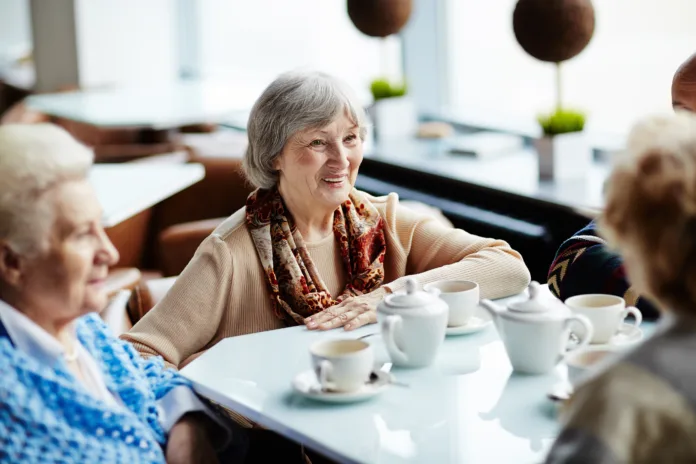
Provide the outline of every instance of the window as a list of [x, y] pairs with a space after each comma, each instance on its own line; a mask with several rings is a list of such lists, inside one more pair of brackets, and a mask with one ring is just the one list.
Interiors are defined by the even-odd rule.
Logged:
[[239, 0], [202, 0], [197, 3], [195, 32], [197, 43], [197, 77], [226, 81], [246, 88], [251, 103], [274, 77], [285, 71], [300, 68], [321, 70], [342, 78], [355, 89], [359, 96], [369, 99], [369, 85], [371, 80], [385, 73], [391, 76], [400, 76], [400, 47], [398, 38], [390, 38], [386, 41], [365, 36], [354, 27], [347, 14], [345, 1], [309, 0], [280, 1], [268, 0], [243, 1]]
[[14, 0], [8, 1], [0, 2], [0, 68], [7, 65], [21, 56], [26, 54], [30, 51], [31, 45], [31, 35], [29, 11], [29, 4], [28, 0]]
[[[696, 28], [693, 20], [696, 16], [696, 3], [691, 0], [594, 0], [596, 23], [594, 38], [579, 56], [563, 64], [563, 101], [566, 106], [582, 109], [588, 113], [588, 130], [601, 133], [624, 134], [635, 120], [649, 113], [671, 111], [670, 87], [673, 74], [679, 64], [696, 51]], [[517, 127], [535, 127], [535, 115], [553, 109], [555, 98], [555, 70], [553, 64], [540, 62], [526, 54], [516, 42], [512, 28], [512, 14], [517, 0], [447, 0], [450, 11], [447, 24], [450, 36], [451, 106], [471, 120], [477, 117], [487, 121], [501, 121]]]

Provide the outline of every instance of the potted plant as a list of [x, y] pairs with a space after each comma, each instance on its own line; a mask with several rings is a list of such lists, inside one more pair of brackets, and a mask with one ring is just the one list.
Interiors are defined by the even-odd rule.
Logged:
[[591, 162], [591, 150], [584, 135], [585, 114], [563, 108], [561, 98], [561, 63], [573, 58], [583, 51], [592, 39], [595, 28], [595, 14], [592, 0], [517, 0], [513, 14], [513, 28], [516, 40], [525, 52], [538, 60], [556, 64], [556, 107], [554, 112], [537, 118], [543, 130], [543, 137], [535, 142], [539, 156], [539, 178], [552, 179], [584, 176]]
[[[380, 78], [372, 81], [371, 90], [373, 97], [373, 103], [368, 109], [368, 115], [372, 119], [375, 138], [384, 139], [415, 135], [417, 127], [417, 114], [414, 102], [406, 94], [406, 87], [404, 83], [395, 83], [385, 78]], [[382, 76], [390, 75], [386, 72], [387, 37], [398, 33], [407, 23], [411, 15], [413, 7], [413, 0], [347, 0], [347, 12], [350, 19], [357, 29], [366, 36], [379, 38], [383, 49], [382, 62]]]
[[370, 89], [373, 96], [374, 101], [395, 97], [400, 97], [406, 94], [406, 83], [393, 83], [385, 78], [379, 78], [372, 81]]
[[556, 91], [557, 98], [555, 110], [549, 114], [540, 115], [537, 119], [544, 135], [535, 141], [535, 146], [538, 153], [539, 175], [540, 179], [557, 179], [579, 177], [584, 176], [589, 168], [591, 161], [592, 153], [584, 132], [586, 117], [584, 113], [580, 111], [562, 108], [561, 95], [560, 63], [556, 63], [557, 70]]
[[417, 126], [417, 115], [414, 102], [407, 94], [406, 84], [402, 82], [393, 82], [383, 78], [372, 80], [370, 89], [373, 97], [373, 103], [369, 109], [369, 113], [373, 123], [376, 138], [385, 139], [403, 136], [411, 136], [415, 134]]

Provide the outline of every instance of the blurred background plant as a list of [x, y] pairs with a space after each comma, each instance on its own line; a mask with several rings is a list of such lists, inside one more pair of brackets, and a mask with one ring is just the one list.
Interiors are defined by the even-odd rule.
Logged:
[[526, 53], [541, 61], [555, 64], [556, 81], [555, 83], [556, 99], [555, 111], [537, 118], [545, 136], [549, 136], [582, 131], [585, 125], [586, 116], [582, 112], [563, 108], [562, 90], [563, 92], [561, 65], [581, 53], [592, 39], [595, 29], [595, 13], [592, 0], [555, 0], [551, 2], [547, 0], [517, 0], [513, 14], [513, 30], [517, 41]]
[[392, 82], [384, 78], [373, 79], [370, 88], [374, 101], [376, 101], [387, 98], [405, 96], [407, 89], [405, 82], [398, 83]]
[[549, 114], [540, 115], [537, 119], [542, 129], [545, 136], [552, 136], [562, 134], [582, 131], [585, 125], [586, 115], [580, 111], [565, 109], [559, 107], [553, 112]]

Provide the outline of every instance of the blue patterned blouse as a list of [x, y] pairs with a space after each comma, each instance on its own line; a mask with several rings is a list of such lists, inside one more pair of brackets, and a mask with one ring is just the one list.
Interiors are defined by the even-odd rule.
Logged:
[[175, 387], [189, 384], [175, 370], [164, 369], [161, 357], [144, 359], [127, 343], [112, 336], [97, 314], [89, 314], [77, 320], [77, 335], [81, 343], [93, 357], [103, 374], [107, 388], [119, 398], [123, 405], [115, 406], [95, 398], [70, 373], [64, 361], [58, 361], [53, 365], [47, 365], [16, 349], [0, 321], [0, 462], [25, 463], [41, 462], [80, 463], [163, 463], [166, 435], [158, 419], [157, 401]]

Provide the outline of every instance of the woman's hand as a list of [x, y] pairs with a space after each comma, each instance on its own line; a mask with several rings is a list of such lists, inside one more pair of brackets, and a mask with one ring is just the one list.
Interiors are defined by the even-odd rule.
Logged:
[[199, 414], [187, 414], [180, 419], [170, 430], [166, 447], [166, 460], [168, 464], [199, 463], [219, 463], [214, 447], [208, 437], [209, 426], [204, 421], [211, 421], [206, 416]]
[[339, 304], [333, 306], [315, 315], [305, 319], [305, 323], [308, 329], [313, 330], [327, 330], [343, 326], [347, 330], [354, 330], [364, 325], [377, 322], [376, 313], [377, 306], [388, 292], [383, 288], [379, 288], [371, 293], [346, 299]]

